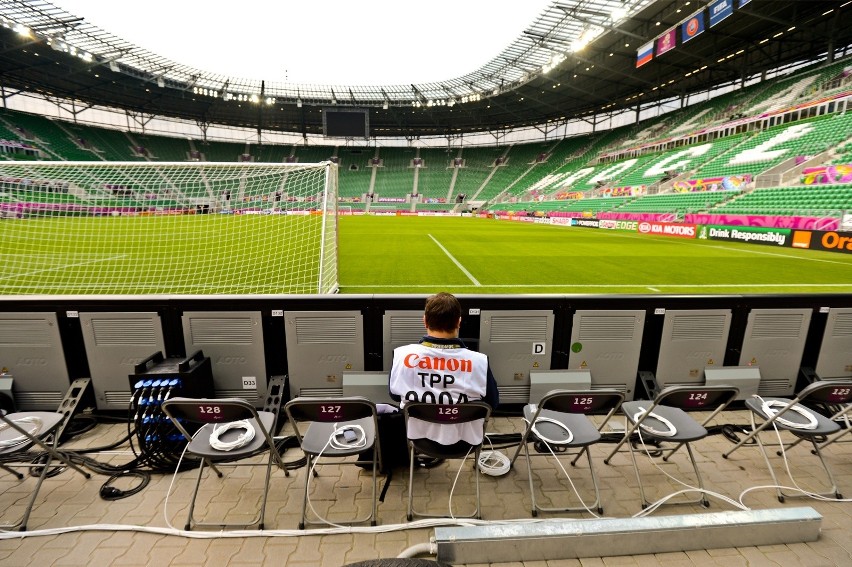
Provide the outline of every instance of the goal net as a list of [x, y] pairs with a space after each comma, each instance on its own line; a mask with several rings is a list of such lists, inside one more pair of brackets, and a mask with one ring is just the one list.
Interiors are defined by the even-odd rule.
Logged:
[[34, 294], [324, 294], [337, 292], [337, 165], [327, 164], [47, 162], [0, 162], [0, 295]]

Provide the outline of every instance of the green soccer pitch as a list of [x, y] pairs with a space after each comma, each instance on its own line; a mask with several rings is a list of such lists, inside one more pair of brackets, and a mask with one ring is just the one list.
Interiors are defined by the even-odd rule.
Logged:
[[[426, 294], [441, 290], [464, 294], [791, 294], [852, 292], [852, 255], [758, 245], [648, 236], [627, 232], [509, 222], [481, 218], [366, 216], [340, 216], [338, 233], [340, 293], [349, 294]], [[0, 295], [36, 294], [207, 294], [280, 293], [302, 265], [316, 270], [317, 240], [299, 236], [314, 233], [320, 217], [202, 215], [198, 216], [98, 218], [58, 218], [0, 221]], [[181, 283], [166, 290], [156, 286], [179, 279]], [[296, 293], [314, 293], [314, 287]], [[39, 239], [30, 237], [37, 228]]]
[[638, 233], [502, 221], [478, 218], [438, 217], [361, 217], [340, 217], [339, 276], [342, 293], [430, 293], [437, 290], [473, 294], [741, 294], [852, 293], [852, 255], [760, 245], [642, 235]]

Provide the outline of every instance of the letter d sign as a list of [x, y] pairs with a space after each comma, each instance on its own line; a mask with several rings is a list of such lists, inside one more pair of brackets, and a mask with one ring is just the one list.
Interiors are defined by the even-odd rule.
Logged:
[[536, 342], [532, 344], [532, 355], [541, 355], [545, 354], [546, 343]]

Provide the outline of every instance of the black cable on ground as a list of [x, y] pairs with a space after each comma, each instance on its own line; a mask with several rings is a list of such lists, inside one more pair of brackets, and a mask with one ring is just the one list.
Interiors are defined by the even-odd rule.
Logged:
[[65, 428], [60, 439], [60, 443], [64, 443], [77, 436], [88, 432], [95, 428], [98, 424], [98, 420], [94, 416], [87, 414], [78, 414], [71, 417], [71, 418]]
[[[128, 471], [112, 474], [101, 487], [99, 493], [101, 498], [108, 501], [118, 500], [132, 496], [140, 492], [150, 483], [151, 474], [145, 471]], [[139, 483], [135, 486], [127, 490], [120, 489], [114, 486], [114, 482], [119, 479], [128, 477], [139, 478]]]

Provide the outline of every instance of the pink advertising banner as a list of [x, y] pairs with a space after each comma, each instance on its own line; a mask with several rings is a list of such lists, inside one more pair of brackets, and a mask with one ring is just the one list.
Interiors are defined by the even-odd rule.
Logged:
[[852, 164], [844, 164], [840, 165], [823, 166], [806, 168], [802, 171], [802, 183], [806, 185], [834, 184], [839, 183], [852, 183]]
[[624, 213], [602, 212], [597, 214], [597, 219], [626, 220], [630, 220], [650, 222], [675, 222], [677, 219], [675, 213]]
[[707, 225], [717, 225], [763, 227], [820, 230], [830, 231], [839, 229], [840, 221], [836, 218], [825, 218], [798, 216], [770, 216], [748, 215], [723, 215], [701, 214], [689, 214], [684, 216], [684, 221], [689, 223]]
[[[839, 229], [840, 223], [839, 219], [797, 216], [728, 215], [716, 214], [686, 214], [683, 219], [684, 223], [696, 225], [717, 225], [786, 228], [832, 231]], [[622, 213], [602, 212], [597, 215], [598, 219], [631, 220], [651, 222], [674, 222], [677, 218], [672, 214], [635, 213]]]
[[749, 174], [739, 176], [733, 176], [706, 178], [675, 182], [672, 189], [676, 192], [693, 192], [708, 191], [731, 190], [731, 191], [743, 189], [745, 184], [749, 183], [752, 176]]

